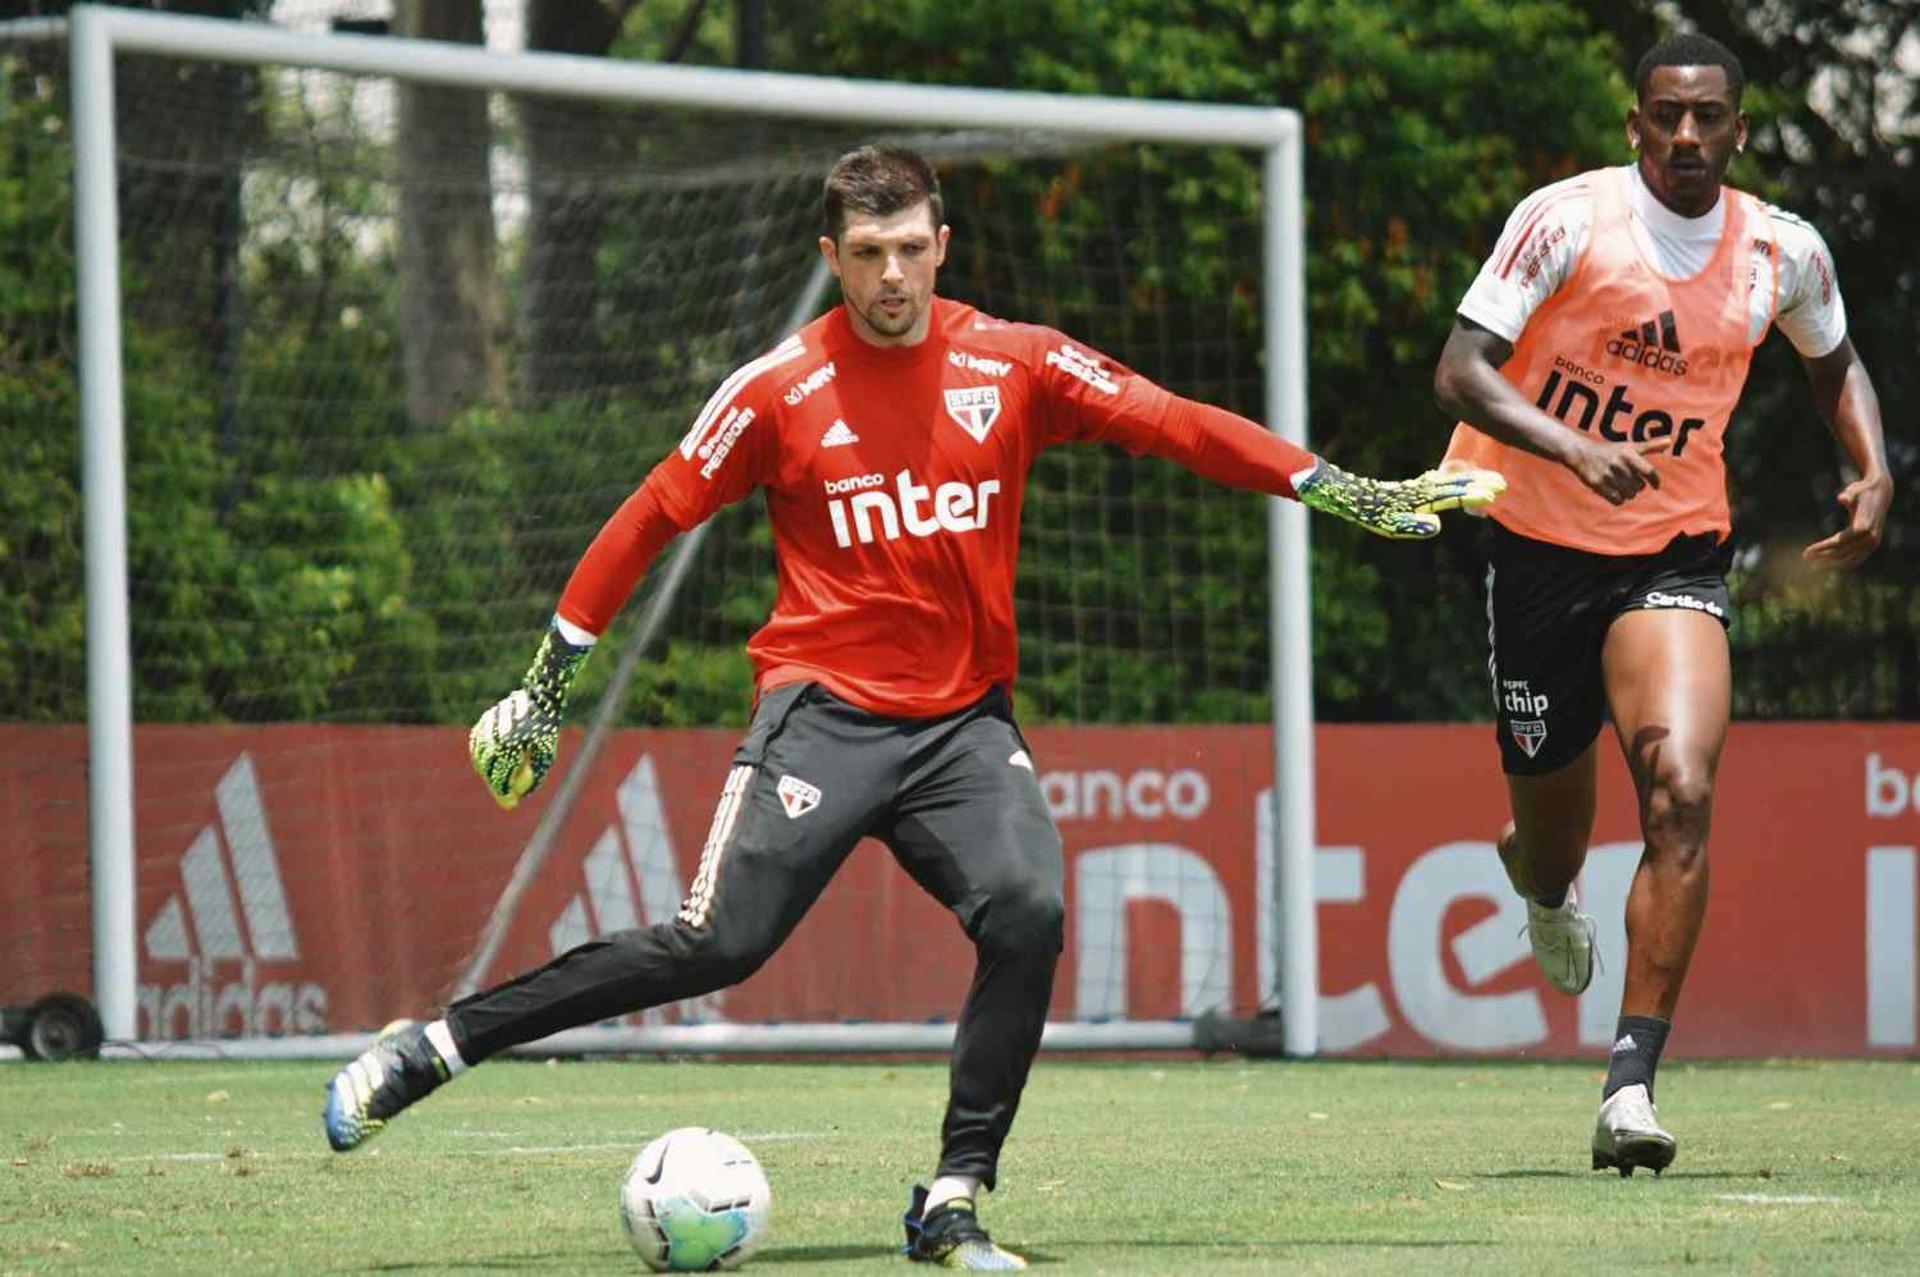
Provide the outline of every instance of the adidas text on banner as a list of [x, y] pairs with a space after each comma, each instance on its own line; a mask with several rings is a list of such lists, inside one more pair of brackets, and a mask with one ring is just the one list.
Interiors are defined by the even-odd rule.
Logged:
[[147, 973], [178, 963], [186, 969], [181, 983], [165, 983], [165, 977], [138, 986], [137, 1001], [144, 1036], [155, 1039], [319, 1033], [327, 1030], [328, 992], [319, 983], [272, 980], [262, 969], [299, 960], [300, 949], [252, 754], [242, 751], [213, 788], [218, 820], [201, 828], [178, 861], [181, 889], [169, 895], [149, 918], [142, 934]]

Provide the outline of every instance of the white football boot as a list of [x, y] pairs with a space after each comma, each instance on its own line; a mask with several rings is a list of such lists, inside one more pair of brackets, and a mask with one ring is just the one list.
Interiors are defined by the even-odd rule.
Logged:
[[1644, 1083], [1621, 1087], [1601, 1103], [1593, 1139], [1592, 1152], [1592, 1169], [1617, 1169], [1622, 1177], [1630, 1177], [1636, 1167], [1648, 1168], [1658, 1175], [1671, 1164], [1678, 1149], [1674, 1137], [1659, 1125], [1656, 1108]]
[[1574, 996], [1584, 992], [1592, 981], [1595, 957], [1595, 923], [1591, 916], [1578, 910], [1576, 890], [1569, 883], [1564, 901], [1556, 908], [1545, 907], [1532, 900], [1523, 886], [1527, 875], [1516, 871], [1516, 829], [1509, 821], [1496, 841], [1496, 851], [1516, 891], [1526, 900], [1528, 915], [1526, 929], [1536, 961], [1555, 990]]
[[1545, 907], [1530, 899], [1527, 903], [1527, 931], [1535, 959], [1551, 985], [1560, 992], [1578, 996], [1589, 987], [1594, 973], [1595, 957], [1595, 921], [1590, 915], [1578, 909], [1576, 891], [1569, 885], [1565, 900], [1556, 908]]

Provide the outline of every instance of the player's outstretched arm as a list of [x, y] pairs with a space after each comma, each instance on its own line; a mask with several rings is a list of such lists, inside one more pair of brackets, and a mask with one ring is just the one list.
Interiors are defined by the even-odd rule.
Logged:
[[1469, 468], [1430, 471], [1406, 480], [1381, 480], [1353, 474], [1322, 458], [1311, 472], [1294, 480], [1298, 499], [1308, 507], [1355, 524], [1377, 535], [1391, 539], [1428, 539], [1440, 532], [1439, 512], [1456, 509], [1478, 511], [1492, 504], [1507, 487], [1504, 478], [1495, 471]]
[[1339, 517], [1389, 539], [1426, 539], [1438, 534], [1442, 510], [1478, 510], [1492, 503], [1506, 487], [1504, 478], [1491, 470], [1430, 471], [1408, 480], [1384, 481], [1353, 474], [1226, 409], [1174, 395], [1124, 367], [1052, 333], [1061, 342], [1040, 367], [1041, 386], [1053, 395], [1056, 410], [1049, 441], [1100, 441], [1174, 461], [1202, 477], [1234, 487], [1296, 498], [1311, 508]]
[[519, 687], [483, 713], [468, 735], [472, 764], [501, 806], [509, 809], [543, 780], [555, 760], [559, 733], [573, 681], [591, 653], [597, 636], [605, 632], [647, 568], [680, 528], [662, 501], [664, 461], [605, 523], [576, 566], [560, 598], [554, 620]]
[[[1138, 390], [1132, 405], [1121, 395], [1113, 406], [1094, 401], [1099, 411], [1084, 413], [1078, 430], [1065, 436], [1114, 442], [1137, 454], [1146, 453], [1172, 460], [1204, 478], [1240, 488], [1296, 498], [1309, 507], [1352, 522], [1380, 536], [1396, 539], [1426, 539], [1440, 531], [1439, 512], [1454, 509], [1479, 510], [1492, 503], [1506, 487], [1503, 477], [1489, 470], [1431, 471], [1408, 480], [1386, 481], [1355, 475], [1230, 411], [1167, 393], [1129, 371], [1118, 370], [1108, 379]], [[1070, 410], [1087, 397], [1069, 385], [1066, 400]], [[1076, 421], [1071, 412], [1061, 415], [1069, 422]]]
[[[679, 447], [671, 450], [604, 524], [575, 567], [558, 601], [554, 620], [520, 687], [483, 713], [469, 733], [469, 751], [474, 767], [502, 807], [511, 808], [542, 782], [554, 762], [569, 692], [598, 637], [604, 635], [647, 569], [672, 538], [698, 525], [721, 507], [743, 498], [768, 478], [778, 457], [769, 430], [773, 390], [761, 373], [803, 354], [798, 335], [736, 372], [707, 403]], [[745, 428], [758, 417], [763, 424], [750, 431]], [[722, 436], [719, 432], [728, 421], [736, 425]]]
[[593, 647], [570, 644], [555, 625], [550, 627], [520, 685], [482, 714], [469, 733], [469, 752], [475, 768], [501, 807], [510, 809], [544, 780], [557, 755], [558, 737], [571, 687]]

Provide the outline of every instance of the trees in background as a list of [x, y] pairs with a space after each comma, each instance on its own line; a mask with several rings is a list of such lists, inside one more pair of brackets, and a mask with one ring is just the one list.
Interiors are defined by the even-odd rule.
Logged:
[[[605, 387], [606, 338], [598, 322], [599, 252], [612, 211], [606, 178], [631, 156], [631, 138], [624, 142], [609, 125], [609, 109], [597, 103], [525, 95], [518, 104], [527, 144], [529, 214], [524, 284], [521, 291], [521, 320], [527, 340], [519, 384], [520, 402], [529, 406], [546, 404], [570, 394], [588, 393]], [[602, 57], [609, 53], [632, 5], [612, 7], [600, 0], [526, 0], [526, 42], [528, 49]], [[671, 49], [663, 60], [678, 59]]]
[[[1916, 387], [1911, 353], [1920, 337], [1920, 255], [1906, 229], [1919, 202], [1920, 29], [1910, 5], [1789, 0], [1760, 7], [1723, 3], [1307, 0], [1280, 6], [1201, 0], [1171, 10], [1153, 0], [1015, 5], [989, 0], [867, 0], [829, 7], [804, 66], [836, 73], [1117, 95], [1293, 105], [1307, 116], [1311, 426], [1315, 447], [1373, 473], [1415, 470], [1438, 454], [1446, 431], [1427, 386], [1455, 305], [1515, 201], [1532, 187], [1585, 168], [1626, 161], [1622, 135], [1632, 62], [1679, 16], [1731, 44], [1748, 66], [1755, 141], [1733, 179], [1809, 218], [1828, 236], [1858, 344], [1888, 405], [1891, 456], [1903, 495], [1920, 479], [1920, 452], [1897, 424]], [[1840, 457], [1812, 408], [1797, 361], [1779, 338], [1762, 352], [1734, 428], [1730, 467], [1742, 553], [1736, 631], [1743, 715], [1920, 715], [1920, 596], [1911, 587], [1920, 553], [1920, 505], [1900, 497], [1883, 554], [1852, 579], [1800, 572], [1798, 549], [1835, 526]], [[1484, 639], [1469, 618], [1480, 587], [1471, 527], [1459, 519], [1434, 552], [1384, 552], [1343, 527], [1315, 527], [1316, 688], [1323, 717], [1482, 717]], [[1162, 198], [1196, 188], [1224, 217], [1249, 212], [1254, 187], [1243, 177], [1185, 173]]]
[[[740, 244], [744, 235], [803, 241], [809, 176], [774, 201], [751, 186], [643, 204], [627, 172], [668, 191], [675, 163], [776, 168], [777, 136], [704, 131], [681, 119], [530, 99], [491, 119], [481, 96], [428, 88], [400, 93], [396, 146], [346, 135], [316, 91], [266, 93], [258, 80], [203, 66], [168, 81], [215, 113], [125, 114], [136, 160], [123, 200], [165, 234], [128, 231], [127, 292], [151, 303], [126, 339], [135, 531], [137, 710], [142, 718], [461, 720], [506, 678], [592, 529], [790, 301], [794, 282]], [[1298, 0], [1288, 6], [1165, 0], [865, 0], [744, 10], [737, 0], [529, 0], [530, 47], [728, 65], [751, 55], [780, 70], [1080, 93], [1295, 106], [1307, 117], [1311, 442], [1341, 462], [1378, 473], [1415, 472], [1439, 455], [1449, 426], [1431, 402], [1430, 371], [1457, 301], [1514, 203], [1535, 185], [1620, 160], [1628, 65], [1671, 6], [1562, 0]], [[1143, 352], [1135, 362], [1181, 390], [1259, 415], [1258, 184], [1253, 157], [1152, 147], [1069, 157], [1049, 179], [1013, 165], [949, 164], [957, 236], [946, 287], [988, 308]], [[1101, 530], [1031, 522], [1021, 590], [1029, 713], [1092, 720], [1257, 720], [1265, 714], [1264, 535], [1256, 501], [1205, 499], [1172, 468], [1077, 451], [1038, 470], [1035, 487], [1100, 497], [1145, 549], [1081, 554]], [[1897, 8], [1782, 0], [1761, 10], [1711, 3], [1681, 6], [1747, 60], [1756, 133], [1735, 179], [1808, 216], [1827, 234], [1859, 344], [1895, 421], [1913, 393], [1920, 271], [1901, 218], [1919, 204], [1911, 68], [1884, 53], [1916, 38]], [[14, 716], [74, 719], [83, 711], [77, 472], [70, 373], [72, 297], [61, 66], [0, 43], [0, 426], [13, 458], [0, 545], [0, 687]], [[1735, 635], [1744, 715], [1920, 716], [1920, 592], [1914, 591], [1917, 455], [1896, 423], [1890, 444], [1902, 493], [1884, 554], [1856, 579], [1810, 578], [1788, 569], [1829, 520], [1840, 471], [1791, 356], [1777, 339], [1760, 358], [1735, 428], [1731, 470], [1744, 540]], [[1474, 527], [1458, 519], [1436, 546], [1385, 546], [1331, 522], [1314, 527], [1316, 686], [1323, 718], [1460, 718], [1486, 714]], [[770, 599], [765, 532], [744, 521], [713, 541], [664, 653], [642, 673], [632, 713], [646, 721], [715, 722], [744, 714], [739, 647]], [[1110, 233], [1122, 215], [1193, 248], [1134, 287], [1117, 287], [1128, 246]], [[477, 40], [479, 0], [406, 0], [403, 28]], [[227, 121], [188, 147], [194, 179], [167, 174], [166, 129], [211, 117]], [[496, 126], [524, 141], [525, 167], [488, 195]], [[693, 251], [710, 267], [699, 286], [662, 282], [660, 253]], [[162, 189], [179, 207], [140, 205]]]
[[[499, 339], [503, 304], [495, 269], [496, 256], [489, 165], [491, 128], [486, 94], [470, 90], [401, 82], [398, 88], [399, 233], [398, 260], [408, 419], [417, 427], [443, 425], [465, 407], [506, 402], [507, 370]], [[394, 33], [405, 36], [471, 44], [485, 43], [480, 0], [396, 0]]]

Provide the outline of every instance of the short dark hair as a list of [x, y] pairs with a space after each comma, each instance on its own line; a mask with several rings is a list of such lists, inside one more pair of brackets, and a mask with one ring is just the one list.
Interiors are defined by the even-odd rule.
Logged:
[[825, 179], [823, 197], [823, 233], [837, 241], [845, 228], [850, 213], [884, 218], [924, 201], [929, 203], [935, 229], [944, 223], [944, 211], [938, 178], [925, 158], [908, 148], [893, 146], [864, 146], [840, 156]]
[[1742, 97], [1745, 80], [1744, 69], [1738, 57], [1722, 43], [1706, 35], [1695, 33], [1683, 33], [1668, 36], [1656, 43], [1644, 54], [1637, 65], [1635, 78], [1637, 98], [1644, 100], [1649, 90], [1651, 77], [1656, 68], [1670, 66], [1719, 66], [1724, 70], [1734, 104], [1738, 105]]

